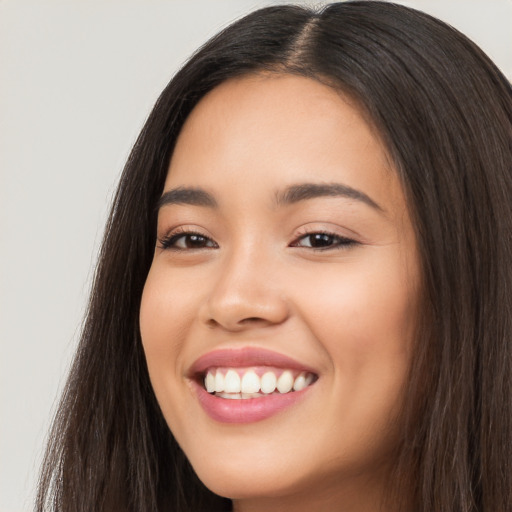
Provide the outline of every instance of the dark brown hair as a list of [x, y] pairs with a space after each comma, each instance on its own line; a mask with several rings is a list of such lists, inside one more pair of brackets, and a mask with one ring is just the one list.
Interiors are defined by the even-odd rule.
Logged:
[[252, 13], [224, 30], [202, 47], [176, 75], [160, 96], [136, 143], [123, 172], [106, 229], [81, 341], [51, 434], [40, 481], [36, 510], [83, 511], [169, 511], [230, 510], [230, 501], [210, 493], [197, 478], [164, 421], [152, 391], [141, 344], [138, 321], [141, 296], [155, 246], [156, 205], [162, 190], [174, 144], [187, 115], [207, 92], [229, 78], [257, 71], [288, 72], [321, 80], [355, 98], [380, 132], [403, 184], [416, 231], [422, 267], [423, 286], [418, 335], [403, 412], [404, 426], [393, 478], [396, 489], [412, 488], [418, 512], [505, 512], [512, 509], [512, 266], [509, 262], [512, 249], [512, 93], [510, 84], [478, 47], [448, 25], [415, 10], [385, 2], [355, 1], [330, 5], [318, 11], [294, 6], [269, 7]]

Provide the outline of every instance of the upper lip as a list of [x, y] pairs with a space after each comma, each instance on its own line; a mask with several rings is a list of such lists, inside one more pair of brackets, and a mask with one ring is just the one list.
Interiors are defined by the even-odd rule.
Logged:
[[230, 367], [237, 368], [253, 366], [267, 366], [290, 369], [295, 369], [312, 373], [317, 373], [314, 369], [295, 360], [288, 356], [266, 349], [251, 347], [245, 347], [241, 348], [232, 348], [220, 349], [212, 351], [199, 357], [192, 365], [189, 372], [190, 377], [205, 373], [207, 369], [214, 367]]

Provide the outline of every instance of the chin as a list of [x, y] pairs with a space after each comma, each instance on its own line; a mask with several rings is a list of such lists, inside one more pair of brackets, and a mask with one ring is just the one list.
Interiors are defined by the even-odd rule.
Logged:
[[282, 498], [294, 493], [293, 490], [297, 487], [290, 483], [280, 482], [264, 477], [249, 476], [242, 478], [234, 478], [229, 477], [223, 478], [218, 476], [214, 476], [210, 479], [206, 480], [201, 479], [208, 489], [219, 496], [235, 500], [243, 500], [267, 498], [270, 499]]
[[305, 474], [291, 474], [290, 468], [282, 468], [278, 466], [260, 463], [252, 464], [248, 461], [217, 464], [209, 464], [204, 459], [198, 464], [192, 464], [199, 478], [208, 489], [220, 496], [232, 499], [243, 499], [263, 497], [270, 498], [284, 496], [294, 489], [300, 488], [301, 483], [308, 479]]

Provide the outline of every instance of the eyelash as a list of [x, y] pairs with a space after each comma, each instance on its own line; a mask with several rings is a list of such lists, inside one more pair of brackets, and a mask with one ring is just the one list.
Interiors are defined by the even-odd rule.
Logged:
[[[358, 242], [352, 239], [338, 235], [329, 231], [317, 230], [307, 231], [299, 235], [296, 239], [291, 245], [293, 247], [305, 247], [317, 251], [340, 250], [347, 249], [356, 245], [358, 245]], [[298, 245], [298, 242], [312, 236], [323, 237], [327, 237], [332, 239], [331, 245], [324, 247], [302, 246]]]
[[[336, 234], [331, 232], [319, 230], [321, 231], [305, 232], [298, 236], [289, 246], [296, 247], [308, 248], [314, 251], [343, 250], [359, 244], [357, 241]], [[180, 229], [159, 240], [160, 248], [164, 250], [183, 251], [207, 249], [214, 249], [219, 246], [210, 238], [199, 232], [183, 230]], [[312, 236], [323, 237], [328, 237], [333, 240], [330, 245], [324, 247], [304, 246], [299, 245], [300, 241]], [[211, 242], [214, 245], [199, 247], [178, 247], [175, 245], [178, 240], [188, 238], [190, 242], [192, 236], [196, 236], [205, 241], [205, 243]]]
[[[193, 250], [203, 249], [218, 248], [218, 245], [214, 242], [210, 238], [199, 232], [184, 230], [186, 229], [179, 229], [168, 235], [159, 240], [161, 249], [168, 250], [180, 251]], [[215, 245], [212, 247], [183, 248], [175, 245], [178, 240], [182, 238], [188, 238], [189, 240], [194, 236], [195, 236], [205, 240], [206, 241], [210, 241]]]

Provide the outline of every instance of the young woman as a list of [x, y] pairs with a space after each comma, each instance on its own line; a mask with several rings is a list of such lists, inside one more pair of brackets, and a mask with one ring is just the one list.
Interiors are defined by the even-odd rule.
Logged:
[[512, 270], [507, 263], [512, 243], [512, 91], [509, 83], [475, 45], [443, 23], [417, 11], [384, 2], [349, 2], [330, 5], [319, 12], [293, 6], [264, 8], [240, 20], [211, 40], [184, 66], [161, 95], [134, 148], [121, 179], [106, 233], [82, 339], [51, 437], [40, 486], [37, 510], [236, 511], [290, 510], [506, 512], [512, 505], [512, 387], [511, 308]]

